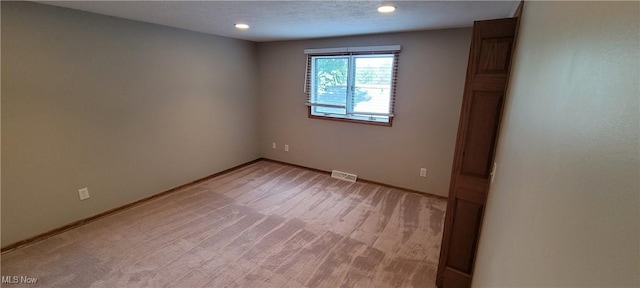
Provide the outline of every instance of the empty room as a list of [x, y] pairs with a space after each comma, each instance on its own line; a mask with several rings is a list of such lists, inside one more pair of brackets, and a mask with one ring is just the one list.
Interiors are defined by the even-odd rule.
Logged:
[[0, 267], [2, 287], [640, 287], [640, 1], [89, 1], [1, 1], [1, 68]]

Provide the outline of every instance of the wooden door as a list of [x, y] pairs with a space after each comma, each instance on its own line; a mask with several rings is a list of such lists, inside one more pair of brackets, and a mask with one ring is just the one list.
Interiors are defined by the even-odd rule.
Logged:
[[438, 287], [470, 287], [473, 273], [477, 245], [492, 172], [494, 153], [504, 100], [517, 24], [517, 18], [509, 18], [485, 21], [476, 21], [474, 25], [460, 120], [458, 131], [442, 245], [436, 283]]

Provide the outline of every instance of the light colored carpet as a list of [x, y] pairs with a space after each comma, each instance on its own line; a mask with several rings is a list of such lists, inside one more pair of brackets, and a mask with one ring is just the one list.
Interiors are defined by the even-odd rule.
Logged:
[[366, 183], [351, 183], [333, 179], [325, 174], [268, 161], [261, 161], [217, 178], [203, 182], [28, 246], [1, 255], [2, 276], [20, 275], [38, 278], [37, 284], [23, 287], [434, 287], [446, 201], [440, 199]]

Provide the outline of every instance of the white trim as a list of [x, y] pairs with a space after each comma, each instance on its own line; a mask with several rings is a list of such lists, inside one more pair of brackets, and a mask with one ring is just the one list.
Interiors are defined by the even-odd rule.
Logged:
[[344, 105], [340, 105], [328, 104], [316, 103], [308, 102], [304, 105], [309, 106], [322, 107], [333, 108], [346, 109], [346, 106]]
[[306, 54], [317, 54], [336, 53], [341, 53], [348, 52], [348, 48], [350, 47], [342, 47], [338, 48], [330, 48], [310, 49], [305, 49], [304, 52]]
[[389, 51], [401, 51], [401, 45], [387, 45], [385, 46], [374, 46], [352, 47], [325, 48], [311, 49], [305, 49], [304, 52], [306, 54], [319, 54], [338, 53], [361, 52], [366, 52]]
[[366, 52], [387, 51], [401, 51], [401, 46], [399, 45], [389, 45], [385, 46], [379, 46], [359, 47], [348, 47], [348, 52]]
[[305, 75], [303, 91], [305, 93], [307, 93], [307, 81], [309, 80], [308, 77], [309, 66], [310, 58], [309, 60], [307, 55], [307, 58], [305, 60]]
[[395, 114], [385, 113], [367, 112], [351, 112], [353, 113], [348, 113], [348, 115], [359, 116], [357, 115], [364, 116], [384, 116], [393, 117], [394, 115]]

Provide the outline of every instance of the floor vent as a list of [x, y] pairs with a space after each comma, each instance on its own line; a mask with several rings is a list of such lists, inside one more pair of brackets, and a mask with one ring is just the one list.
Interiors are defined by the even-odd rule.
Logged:
[[356, 182], [357, 178], [357, 175], [339, 171], [335, 170], [333, 170], [331, 174], [331, 177], [334, 178], [351, 182]]

